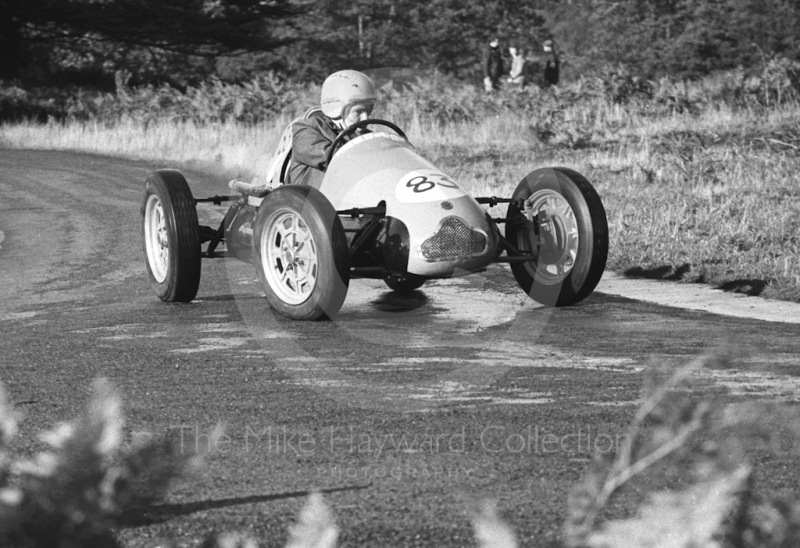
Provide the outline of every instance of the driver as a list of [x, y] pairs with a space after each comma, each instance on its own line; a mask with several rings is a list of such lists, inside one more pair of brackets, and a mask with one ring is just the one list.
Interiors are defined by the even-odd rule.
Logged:
[[[291, 163], [286, 176], [286, 184], [306, 184], [316, 188], [320, 188], [327, 165], [327, 155], [333, 142], [341, 131], [360, 121], [368, 119], [377, 99], [375, 87], [371, 79], [363, 73], [352, 70], [344, 70], [330, 74], [322, 84], [320, 101], [321, 109], [308, 117], [294, 122], [292, 129], [292, 142]], [[349, 137], [353, 138], [361, 133], [357, 132]]]

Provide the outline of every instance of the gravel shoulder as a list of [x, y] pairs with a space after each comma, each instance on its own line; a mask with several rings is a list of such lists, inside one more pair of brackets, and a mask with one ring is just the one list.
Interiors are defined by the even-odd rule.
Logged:
[[800, 323], [800, 303], [749, 296], [744, 294], [727, 292], [708, 285], [630, 278], [607, 270], [596, 290], [603, 293], [622, 296], [630, 299], [689, 310], [702, 311], [720, 315], [754, 319], [766, 321], [796, 324]]

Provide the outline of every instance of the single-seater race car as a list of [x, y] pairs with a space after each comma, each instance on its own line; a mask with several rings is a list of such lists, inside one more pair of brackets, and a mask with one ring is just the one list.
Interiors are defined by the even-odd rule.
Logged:
[[[238, 195], [195, 198], [184, 176], [176, 170], [156, 170], [147, 176], [142, 208], [144, 257], [148, 276], [159, 298], [167, 302], [190, 302], [198, 292], [202, 259], [232, 256], [253, 264], [270, 305], [281, 314], [299, 321], [334, 317], [344, 303], [351, 278], [382, 278], [392, 291], [413, 291], [430, 280], [476, 273], [496, 262], [508, 263], [521, 289], [537, 302], [554, 307], [576, 304], [591, 294], [604, 272], [608, 249], [607, 219], [602, 202], [592, 185], [576, 171], [559, 167], [537, 169], [523, 178], [510, 197], [472, 197], [464, 188], [419, 154], [400, 129], [390, 122], [371, 118], [343, 130], [330, 150], [328, 168], [320, 187], [282, 184], [291, 156], [291, 134], [287, 130], [263, 185], [231, 180], [230, 186]], [[207, 202], [217, 204], [233, 202], [218, 228], [199, 225], [196, 204]], [[508, 204], [505, 216], [493, 217], [488, 211], [501, 204]], [[373, 130], [346, 141], [369, 125]]]

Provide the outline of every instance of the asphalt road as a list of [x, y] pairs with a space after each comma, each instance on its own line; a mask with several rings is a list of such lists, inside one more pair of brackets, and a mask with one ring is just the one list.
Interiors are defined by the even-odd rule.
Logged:
[[[294, 323], [273, 316], [262, 297], [252, 266], [232, 260], [205, 260], [198, 300], [185, 306], [161, 303], [148, 285], [142, 260], [140, 204], [146, 173], [158, 165], [77, 154], [33, 151], [0, 151], [0, 379], [25, 417], [18, 440], [19, 452], [34, 450], [38, 432], [78, 413], [85, 403], [92, 378], [106, 377], [124, 394], [128, 437], [153, 434], [180, 435], [187, 445], [207, 443], [206, 433], [217, 424], [226, 425], [225, 443], [213, 449], [202, 472], [176, 485], [163, 506], [119, 533], [129, 546], [152, 546], [156, 539], [175, 539], [182, 545], [195, 545], [208, 531], [248, 529], [271, 546], [279, 546], [308, 489], [324, 489], [342, 528], [341, 546], [462, 546], [472, 544], [466, 504], [475, 497], [493, 497], [525, 545], [558, 546], [568, 490], [586, 467], [593, 447], [602, 451], [628, 424], [639, 400], [643, 368], [652, 362], [679, 363], [716, 348], [734, 349], [734, 364], [702, 373], [702, 392], [744, 401], [781, 399], [793, 405], [800, 399], [799, 326], [678, 309], [597, 292], [579, 306], [555, 310], [538, 307], [521, 293], [506, 267], [498, 266], [481, 275], [429, 284], [406, 298], [393, 295], [380, 282], [356, 280], [336, 322]], [[797, 492], [796, 461], [784, 456], [764, 463], [764, 487]], [[185, 170], [196, 196], [226, 193], [225, 182]], [[587, 444], [553, 450], [542, 442], [548, 433], [562, 438], [583, 433]], [[225, 209], [202, 206], [201, 221], [218, 221]]]

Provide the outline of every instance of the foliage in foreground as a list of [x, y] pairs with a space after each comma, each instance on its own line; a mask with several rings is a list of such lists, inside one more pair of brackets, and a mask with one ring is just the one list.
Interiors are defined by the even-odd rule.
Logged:
[[[153, 439], [131, 447], [124, 444], [122, 404], [120, 398], [107, 381], [97, 380], [87, 410], [72, 422], [62, 424], [40, 436], [50, 449], [39, 453], [31, 460], [12, 458], [10, 444], [17, 433], [19, 417], [0, 384], [0, 546], [18, 548], [117, 548], [121, 546], [114, 532], [117, 527], [161, 501], [171, 483], [199, 463], [203, 455], [195, 453], [168, 439]], [[287, 548], [334, 548], [339, 531], [332, 512], [319, 493], [312, 493], [289, 531]], [[493, 503], [483, 500], [473, 512], [473, 522], [479, 545], [484, 548], [516, 548], [514, 537], [509, 527], [498, 517]], [[206, 538], [203, 548], [256, 548], [260, 544], [250, 536], [235, 532], [228, 532]]]
[[[751, 452], [766, 449], [774, 453], [786, 440], [786, 428], [792, 445], [800, 440], [797, 411], [774, 403], [727, 404], [698, 397], [691, 391], [706, 367], [731, 367], [726, 357], [706, 356], [679, 367], [651, 366], [646, 373], [643, 402], [616, 453], [599, 456], [571, 492], [564, 532], [565, 545], [570, 548], [601, 548], [623, 546], [634, 548], [788, 548], [800, 545], [800, 501], [773, 499], [756, 493], [755, 466], [747, 458]], [[98, 381], [87, 410], [76, 420], [46, 433], [43, 438], [52, 448], [29, 461], [11, 459], [9, 445], [16, 432], [18, 418], [0, 386], [0, 545], [19, 547], [119, 547], [113, 530], [126, 515], [158, 502], [171, 482], [199, 457], [182, 453], [164, 439], [122, 450], [122, 419], [120, 399], [106, 382]], [[289, 531], [287, 548], [335, 548], [339, 532], [333, 512], [319, 493], [312, 493]], [[657, 477], [666, 470], [691, 470], [691, 477], [680, 486], [652, 492], [638, 504], [638, 514], [626, 519], [605, 519], [605, 515], [627, 487], [646, 476]], [[515, 548], [519, 544], [510, 526], [500, 517], [493, 501], [476, 501], [471, 513], [476, 542], [480, 548]], [[258, 548], [259, 542], [248, 534], [229, 532], [207, 538], [203, 548]]]
[[[651, 366], [647, 372], [643, 401], [618, 452], [596, 460], [570, 495], [568, 515], [564, 532], [565, 543], [569, 548], [629, 546], [661, 548], [767, 548], [788, 548], [800, 544], [800, 502], [766, 498], [756, 493], [754, 465], [748, 460], [748, 453], [766, 448], [772, 452], [782, 451], [788, 425], [791, 446], [800, 441], [797, 411], [774, 403], [725, 404], [693, 395], [692, 388], [707, 366], [730, 368], [729, 359], [719, 356], [705, 356], [678, 368]], [[603, 523], [601, 519], [615, 497], [644, 474], [655, 475], [666, 469], [690, 470], [692, 477], [687, 487], [650, 493], [635, 517]]]
[[30, 460], [11, 458], [9, 444], [16, 433], [18, 418], [0, 385], [0, 545], [26, 548], [64, 546], [114, 547], [118, 544], [111, 529], [130, 513], [145, 508], [161, 499], [172, 481], [195, 462], [197, 455], [179, 451], [178, 445], [166, 439], [150, 440], [123, 451], [123, 418], [120, 399], [108, 383], [98, 380], [94, 386], [92, 399], [83, 414], [71, 423], [63, 423], [40, 437], [50, 447]]

